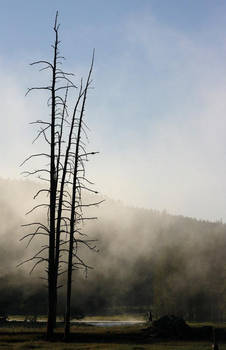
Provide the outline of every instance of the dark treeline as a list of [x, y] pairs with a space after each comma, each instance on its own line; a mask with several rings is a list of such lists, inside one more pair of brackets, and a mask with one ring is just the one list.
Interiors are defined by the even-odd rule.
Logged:
[[[98, 212], [99, 220], [86, 225], [85, 230], [91, 238], [98, 238], [99, 253], [89, 252], [86, 258], [94, 268], [89, 273], [88, 278], [78, 271], [74, 276], [72, 303], [72, 314], [105, 314], [125, 312], [134, 313], [152, 310], [155, 317], [168, 313], [179, 315], [189, 320], [202, 321], [212, 320], [217, 321], [226, 320], [226, 305], [225, 301], [226, 277], [225, 261], [226, 241], [226, 225], [219, 222], [213, 223], [180, 216], [172, 216], [165, 212], [127, 207], [118, 202], [107, 199]], [[37, 271], [29, 277], [29, 265], [18, 269], [15, 265], [28, 254], [24, 245], [18, 242], [23, 232], [20, 226], [26, 219], [24, 214], [29, 207], [33, 192], [38, 185], [30, 182], [6, 180], [0, 179], [0, 186], [1, 195], [0, 204], [0, 313], [17, 314], [47, 314], [47, 291], [44, 280], [40, 280], [41, 271]], [[66, 294], [62, 286], [59, 297], [59, 314], [64, 314], [63, 306]]]

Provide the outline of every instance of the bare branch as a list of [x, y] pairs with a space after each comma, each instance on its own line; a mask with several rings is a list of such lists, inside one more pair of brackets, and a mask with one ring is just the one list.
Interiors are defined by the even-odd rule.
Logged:
[[37, 205], [27, 212], [26, 211], [26, 215], [30, 214], [31, 213], [35, 210], [41, 207], [49, 207], [49, 204], [40, 204], [38, 205]]
[[35, 87], [31, 88], [28, 88], [28, 89], [25, 95], [26, 97], [31, 91], [36, 90], [50, 90], [51, 92], [51, 87]]
[[52, 68], [53, 70], [53, 66], [50, 62], [43, 60], [39, 60], [41, 61], [36, 61], [30, 64], [32, 66], [38, 64], [45, 64]]
[[49, 154], [44, 153], [40, 153], [38, 154], [34, 154], [25, 159], [19, 166], [21, 167], [22, 166], [28, 161], [33, 158], [36, 157], [44, 156], [49, 158], [50, 157]]

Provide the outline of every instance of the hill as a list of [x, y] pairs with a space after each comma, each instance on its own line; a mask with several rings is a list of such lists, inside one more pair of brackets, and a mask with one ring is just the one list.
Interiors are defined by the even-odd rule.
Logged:
[[[225, 259], [226, 251], [226, 225], [219, 222], [213, 223], [180, 216], [173, 216], [165, 212], [138, 208], [130, 208], [119, 202], [107, 198], [100, 208], [93, 210], [91, 214], [100, 217], [97, 221], [89, 223], [83, 228], [90, 238], [98, 240], [99, 253], [87, 250], [82, 253], [84, 257], [94, 269], [90, 271], [87, 278], [77, 270], [74, 274], [73, 297], [73, 313], [96, 314], [123, 312], [146, 312], [151, 308], [155, 316], [160, 316], [167, 313], [178, 315], [190, 320], [208, 320], [221, 321], [226, 319], [226, 305], [225, 301], [226, 281]], [[24, 213], [34, 205], [32, 197], [38, 187], [38, 183], [0, 179], [0, 313], [46, 313], [46, 293], [45, 282], [38, 277], [43, 276], [41, 269], [29, 277], [29, 266], [17, 268], [16, 265], [41, 244], [36, 241], [31, 248], [26, 249], [25, 242], [18, 242], [23, 233], [22, 224], [30, 220]], [[64, 297], [64, 288], [60, 292], [60, 312], [64, 313], [61, 303]], [[43, 214], [37, 212], [37, 218]]]

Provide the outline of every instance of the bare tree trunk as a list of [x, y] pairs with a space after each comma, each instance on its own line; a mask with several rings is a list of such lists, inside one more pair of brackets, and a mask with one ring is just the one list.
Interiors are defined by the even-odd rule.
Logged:
[[[50, 97], [47, 104], [51, 107], [51, 120], [38, 120], [31, 123], [39, 126], [38, 136], [33, 140], [36, 141], [41, 135], [49, 148], [45, 153], [41, 153], [30, 155], [21, 165], [32, 159], [39, 157], [47, 158], [50, 164], [47, 168], [46, 165], [33, 171], [25, 171], [26, 176], [37, 174], [40, 180], [47, 181], [48, 186], [41, 189], [35, 194], [34, 199], [45, 192], [48, 203], [39, 204], [33, 207], [27, 214], [32, 212], [40, 207], [47, 208], [47, 224], [42, 222], [34, 222], [22, 225], [28, 229], [32, 228], [32, 232], [25, 234], [22, 240], [28, 238], [30, 243], [34, 237], [46, 237], [48, 243], [41, 247], [39, 251], [30, 258], [22, 262], [21, 265], [27, 262], [34, 262], [31, 272], [41, 263], [45, 263], [45, 270], [47, 267], [48, 295], [48, 306], [47, 339], [52, 340], [54, 333], [54, 329], [56, 325], [58, 280], [60, 273], [68, 272], [65, 332], [66, 336], [70, 333], [70, 316], [71, 294], [72, 274], [74, 266], [73, 259], [77, 258], [78, 262], [77, 264], [87, 268], [87, 265], [74, 252], [74, 235], [76, 231], [76, 225], [79, 220], [83, 220], [81, 213], [79, 219], [76, 216], [76, 207], [82, 209], [81, 200], [81, 189], [88, 189], [80, 184], [79, 170], [83, 172], [82, 179], [89, 182], [85, 177], [84, 165], [82, 157], [91, 153], [85, 153], [84, 144], [80, 140], [83, 129], [83, 118], [88, 88], [90, 84], [90, 78], [93, 66], [94, 55], [85, 87], [82, 86], [82, 79], [80, 88], [73, 111], [72, 117], [67, 120], [67, 129], [64, 124], [65, 113], [69, 118], [67, 104], [67, 97], [69, 89], [76, 87], [68, 77], [73, 74], [65, 72], [59, 67], [61, 57], [58, 51], [59, 42], [58, 35], [59, 26], [57, 22], [58, 18], [58, 13], [56, 13], [54, 28], [55, 34], [53, 61], [40, 60], [32, 63], [32, 65], [40, 64], [45, 66], [40, 70], [50, 69], [51, 73], [51, 85], [30, 88], [27, 93], [33, 90], [46, 90], [50, 92]], [[78, 242], [83, 244], [90, 249], [95, 249], [90, 244], [93, 240], [84, 240], [82, 237]], [[66, 263], [68, 269], [62, 272], [62, 265]], [[68, 253], [68, 262], [63, 256]], [[44, 177], [39, 174], [48, 174], [48, 178]], [[67, 90], [63, 99], [62, 92]], [[61, 238], [63, 232], [66, 236]], [[82, 164], [82, 169], [78, 169]], [[78, 198], [76, 198], [78, 192]]]
[[93, 54], [92, 61], [85, 88], [84, 93], [81, 111], [80, 113], [78, 129], [77, 134], [76, 146], [74, 158], [73, 180], [72, 195], [71, 206], [70, 229], [69, 254], [68, 252], [68, 263], [67, 286], [67, 294], [66, 305], [65, 326], [64, 338], [67, 339], [70, 333], [71, 304], [71, 295], [72, 281], [73, 261], [74, 241], [74, 237], [76, 221], [76, 199], [77, 191], [79, 186], [78, 177], [78, 167], [80, 159], [79, 158], [79, 153], [81, 136], [82, 126], [86, 100], [88, 89], [90, 83], [90, 79], [93, 67], [94, 57], [94, 52]]
[[[73, 132], [75, 127], [75, 119], [78, 106], [81, 98], [83, 94], [82, 89], [82, 85], [75, 105], [71, 122], [70, 130], [68, 138], [68, 142], [66, 151], [64, 159], [64, 163], [62, 171], [62, 175], [59, 193], [59, 198], [57, 214], [56, 240], [56, 244], [55, 267], [55, 285], [56, 283], [55, 289], [57, 290], [58, 275], [59, 265], [60, 245], [61, 225], [63, 206], [63, 202], [64, 190], [67, 174], [67, 169], [69, 161], [69, 155], [71, 148]], [[57, 309], [57, 296], [56, 294], [55, 301], [55, 309]], [[66, 105], [67, 97], [67, 93], [66, 91], [65, 101], [65, 105]]]
[[66, 304], [65, 323], [64, 338], [67, 339], [68, 339], [70, 332], [70, 328], [71, 310], [71, 294], [72, 276], [72, 268], [73, 250], [73, 235], [70, 235], [70, 244], [68, 260], [68, 267], [67, 286]]
[[55, 324], [56, 316], [55, 303], [56, 295], [55, 270], [55, 224], [56, 202], [57, 180], [55, 162], [55, 133], [56, 111], [56, 95], [55, 91], [56, 81], [57, 50], [58, 46], [57, 16], [56, 16], [55, 24], [54, 28], [55, 34], [54, 56], [52, 73], [51, 102], [51, 130], [50, 153], [50, 217], [50, 223], [49, 246], [49, 251], [48, 274], [48, 312], [47, 335], [47, 339], [50, 339], [53, 335]]

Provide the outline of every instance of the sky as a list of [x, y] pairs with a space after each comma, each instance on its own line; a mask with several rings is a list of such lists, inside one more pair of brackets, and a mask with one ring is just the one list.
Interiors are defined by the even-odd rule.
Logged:
[[48, 79], [45, 72], [39, 72], [28, 64], [39, 59], [51, 59], [54, 35], [52, 31], [56, 9], [59, 13], [61, 50], [66, 59], [64, 63], [66, 70], [75, 73], [75, 78], [85, 75], [89, 67], [93, 48], [95, 48], [94, 87], [88, 98], [86, 116], [90, 131], [90, 148], [101, 153], [88, 164], [88, 171], [98, 190], [104, 195], [132, 206], [150, 208], [211, 221], [220, 220], [226, 221], [226, 2], [218, 0], [108, 0], [60, 1], [0, 0], [0, 66], [1, 136], [0, 140], [1, 160], [1, 176], [7, 178], [22, 178], [20, 164], [26, 156], [38, 149], [39, 145], [31, 146], [37, 130], [28, 123], [49, 115], [45, 94], [32, 94], [25, 97], [27, 88], [40, 84]]

